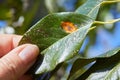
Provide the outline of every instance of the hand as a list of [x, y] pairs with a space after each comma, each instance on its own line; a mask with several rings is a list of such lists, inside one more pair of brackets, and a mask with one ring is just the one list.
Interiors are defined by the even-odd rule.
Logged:
[[26, 44], [19, 46], [17, 46], [19, 41], [20, 41], [21, 37], [22, 36], [14, 35], [6, 35], [2, 34], [4, 35], [0, 35], [0, 80], [32, 80], [31, 76], [29, 75], [25, 75], [26, 71], [32, 66], [35, 61], [37, 56], [38, 56], [39, 50], [37, 46], [35, 45], [30, 44]]

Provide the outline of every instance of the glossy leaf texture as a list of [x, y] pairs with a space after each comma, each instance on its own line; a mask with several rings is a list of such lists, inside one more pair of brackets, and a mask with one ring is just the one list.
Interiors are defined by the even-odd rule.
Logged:
[[94, 59], [95, 63], [83, 74], [78, 77], [77, 80], [81, 80], [79, 79], [86, 80], [84, 79], [89, 80], [97, 80], [95, 79], [100, 80], [113, 80], [113, 79], [117, 80], [119, 78], [120, 74], [119, 75], [119, 70], [120, 64], [119, 66], [120, 61], [119, 56], [120, 58], [120, 48], [118, 48], [120, 47], [116, 48], [105, 53], [104, 54], [94, 58], [88, 58], [90, 59]]
[[[81, 28], [80, 27], [88, 25], [90, 22], [91, 24], [91, 19], [83, 15], [77, 14], [79, 13], [68, 12], [64, 12], [62, 13], [58, 13], [50, 14], [41, 20], [37, 23], [30, 29], [25, 33], [21, 41], [20, 40], [20, 44], [28, 43], [32, 43], [38, 45], [41, 51], [45, 49], [61, 38], [62, 38], [67, 35], [69, 34], [65, 32], [67, 31], [62, 28], [62, 23], [64, 22], [68, 22], [73, 23], [77, 28]], [[69, 29], [69, 25], [65, 25], [68, 26], [68, 31]]]
[[[50, 14], [41, 20], [36, 24], [29, 30], [25, 33], [21, 41], [20, 40], [20, 44], [29, 43], [35, 44], [39, 47], [41, 52], [40, 54], [44, 55], [44, 58], [42, 63], [37, 71], [36, 74], [39, 74], [53, 70], [58, 64], [68, 60], [72, 57], [74, 57], [75, 53], [77, 53], [79, 50], [84, 39], [89, 31], [90, 28], [93, 22], [93, 20], [92, 19], [88, 17], [77, 13], [71, 12], [65, 12], [61, 13], [58, 13]], [[66, 31], [61, 28], [61, 23], [64, 22], [70, 22], [74, 24], [77, 28], [77, 30], [76, 30], [70, 34], [66, 33]]]
[[86, 3], [79, 7], [75, 12], [88, 16], [94, 19], [95, 20], [98, 14], [101, 4], [104, 0], [87, 0]]
[[88, 32], [91, 25], [91, 24], [88, 25], [83, 27], [74, 32], [67, 36], [61, 39], [57, 42], [55, 43], [51, 46], [42, 52], [40, 53], [45, 55], [44, 56], [43, 62], [40, 67], [37, 71], [36, 74], [39, 74], [46, 71], [53, 70], [56, 66], [57, 65], [60, 63], [61, 63], [70, 59], [76, 55], [78, 55], [75, 53], [78, 53], [82, 43]]

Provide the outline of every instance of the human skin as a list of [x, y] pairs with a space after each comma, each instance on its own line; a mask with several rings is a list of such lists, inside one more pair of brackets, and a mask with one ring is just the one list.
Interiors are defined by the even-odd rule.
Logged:
[[23, 37], [21, 36], [15, 35], [11, 35], [1, 34], [0, 37], [0, 80], [32, 80], [32, 77], [29, 75], [24, 74], [26, 73], [26, 72], [34, 63], [35, 62], [39, 52], [39, 50], [37, 46], [32, 44], [25, 44], [18, 46], [18, 44], [20, 40]]

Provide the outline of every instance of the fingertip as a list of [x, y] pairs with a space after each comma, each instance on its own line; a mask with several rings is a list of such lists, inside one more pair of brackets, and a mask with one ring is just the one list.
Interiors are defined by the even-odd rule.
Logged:
[[27, 45], [19, 54], [19, 57], [28, 64], [30, 62], [34, 60], [35, 60], [39, 53], [39, 49], [36, 45], [28, 44]]

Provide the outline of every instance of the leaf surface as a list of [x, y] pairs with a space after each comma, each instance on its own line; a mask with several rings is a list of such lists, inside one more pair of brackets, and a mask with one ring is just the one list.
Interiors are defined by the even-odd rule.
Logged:
[[[74, 24], [72, 25], [66, 25], [68, 28], [69, 31], [69, 26], [72, 27], [70, 26], [74, 27], [74, 26], [78, 28], [88, 25], [90, 23], [91, 25], [91, 19], [86, 16], [78, 14], [79, 13], [68, 12], [64, 12], [62, 13], [58, 13], [50, 14], [36, 23], [34, 26], [25, 33], [21, 41], [20, 40], [20, 44], [29, 43], [35, 44], [38, 45], [39, 49], [40, 47], [40, 51], [42, 51], [47, 48], [55, 42], [64, 37], [65, 36], [66, 36], [70, 33], [66, 33], [66, 32], [62, 27], [62, 23], [65, 22], [63, 23], [68, 22]], [[71, 27], [70, 29], [72, 29]]]
[[[93, 20], [92, 19], [88, 17], [77, 13], [71, 12], [64, 12], [62, 13], [58, 13], [50, 14], [41, 20], [25, 33], [21, 41], [20, 40], [20, 44], [28, 43], [37, 44], [41, 52], [40, 54], [42, 54], [44, 56], [43, 61], [41, 65], [39, 64], [38, 63], [39, 67], [35, 74], [40, 74], [51, 71], [51, 70], [55, 69], [56, 66], [61, 63], [70, 59], [76, 55], [79, 50], [84, 39], [89, 31], [90, 28], [93, 22]], [[73, 23], [72, 25], [73, 27], [77, 27], [77, 29], [69, 34], [62, 28], [61, 27], [63, 22], [68, 22]], [[68, 27], [70, 26], [68, 25], [67, 25]], [[68, 29], [69, 31], [69, 28]], [[71, 28], [70, 29], [71, 31]]]
[[82, 43], [88, 32], [91, 24], [88, 25], [83, 27], [82, 27], [76, 31], [61, 39], [52, 45], [48, 48], [41, 52], [41, 54], [44, 54], [44, 57], [43, 62], [37, 71], [36, 74], [41, 74], [39, 73], [50, 71], [54, 69], [58, 64], [68, 60], [75, 56], [75, 54], [76, 56], [80, 48]]
[[86, 2], [86, 3], [79, 7], [75, 12], [88, 16], [94, 19], [95, 20], [98, 14], [101, 4], [104, 0], [89, 0], [87, 1]]

